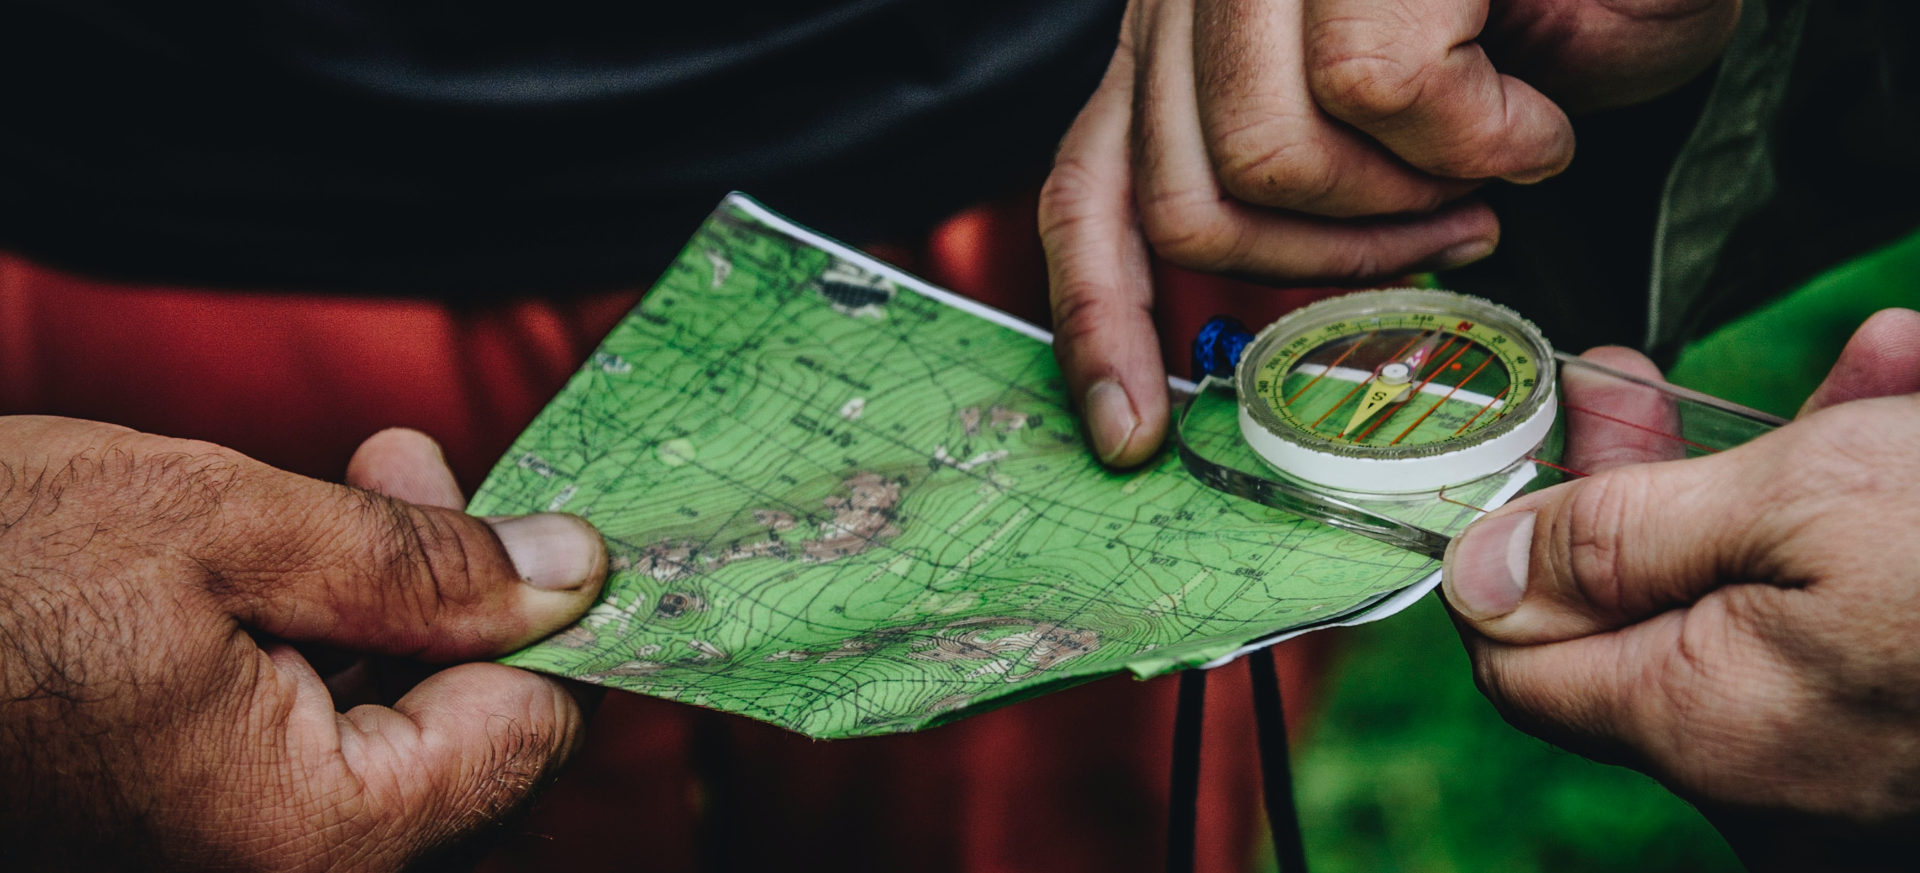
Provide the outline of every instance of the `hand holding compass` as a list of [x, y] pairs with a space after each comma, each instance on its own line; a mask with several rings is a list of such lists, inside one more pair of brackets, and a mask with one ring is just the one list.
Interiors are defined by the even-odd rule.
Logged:
[[[1511, 722], [1570, 749], [1642, 769], [1699, 807], [1754, 870], [1907, 869], [1920, 854], [1920, 801], [1911, 788], [1920, 766], [1920, 654], [1920, 609], [1913, 595], [1920, 580], [1920, 498], [1913, 487], [1920, 434], [1920, 313], [1890, 309], [1864, 324], [1798, 420], [1738, 448], [1706, 457], [1668, 461], [1624, 427], [1598, 442], [1569, 439], [1568, 462], [1589, 467], [1590, 477], [1520, 498], [1471, 526], [1449, 549], [1445, 585], [1483, 689]], [[1569, 402], [1627, 421], [1635, 417], [1568, 384]]]

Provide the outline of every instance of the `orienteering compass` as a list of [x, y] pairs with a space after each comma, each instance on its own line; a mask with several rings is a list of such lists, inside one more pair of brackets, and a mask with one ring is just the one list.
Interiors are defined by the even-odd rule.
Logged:
[[1396, 289], [1349, 294], [1299, 309], [1262, 330], [1246, 347], [1235, 370], [1240, 430], [1250, 448], [1271, 468], [1303, 482], [1339, 491], [1380, 494], [1432, 492], [1499, 473], [1528, 457], [1548, 436], [1556, 415], [1554, 354], [1536, 327], [1509, 309], [1478, 298], [1438, 290]]
[[[1563, 457], [1562, 421], [1589, 441], [1629, 438], [1656, 446], [1673, 459], [1711, 453], [1764, 434], [1785, 420], [1686, 389], [1554, 351], [1533, 324], [1502, 305], [1439, 290], [1394, 289], [1351, 293], [1293, 311], [1255, 335], [1226, 316], [1208, 322], [1194, 342], [1195, 385], [1178, 420], [1174, 438], [1182, 466], [1202, 484], [1236, 497], [1436, 558], [1467, 524], [1522, 491], [1585, 475], [1578, 459]], [[1560, 391], [1571, 385], [1587, 405], [1563, 405]]]

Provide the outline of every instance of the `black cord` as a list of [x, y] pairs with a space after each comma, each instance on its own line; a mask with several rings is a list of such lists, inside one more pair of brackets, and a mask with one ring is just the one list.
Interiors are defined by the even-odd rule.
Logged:
[[1165, 870], [1169, 873], [1192, 873], [1195, 867], [1197, 805], [1200, 773], [1199, 769], [1206, 680], [1206, 670], [1190, 669], [1181, 674], [1173, 736], [1168, 832]]
[[1249, 656], [1254, 708], [1265, 805], [1279, 869], [1285, 873], [1304, 873], [1308, 870], [1292, 785], [1289, 744], [1273, 650], [1269, 648]]

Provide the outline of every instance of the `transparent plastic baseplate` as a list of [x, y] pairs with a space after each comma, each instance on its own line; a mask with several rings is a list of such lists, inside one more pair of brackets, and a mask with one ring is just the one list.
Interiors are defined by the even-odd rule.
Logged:
[[1188, 400], [1177, 424], [1177, 447], [1186, 470], [1208, 485], [1233, 495], [1435, 558], [1443, 557], [1448, 542], [1479, 517], [1524, 492], [1589, 474], [1582, 460], [1603, 447], [1616, 456], [1621, 445], [1630, 445], [1635, 457], [1651, 460], [1695, 457], [1737, 446], [1785, 423], [1784, 419], [1667, 383], [1630, 374], [1577, 357], [1555, 353], [1560, 365], [1559, 417], [1542, 445], [1501, 472], [1427, 493], [1371, 494], [1334, 490], [1281, 473], [1263, 462], [1242, 436], [1237, 398], [1231, 378], [1205, 377]]

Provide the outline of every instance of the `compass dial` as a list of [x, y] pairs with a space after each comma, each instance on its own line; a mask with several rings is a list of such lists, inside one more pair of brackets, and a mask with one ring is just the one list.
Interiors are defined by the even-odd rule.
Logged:
[[1511, 311], [1484, 300], [1443, 291], [1400, 289], [1352, 294], [1305, 307], [1275, 322], [1255, 338], [1236, 372], [1243, 435], [1266, 462], [1290, 476], [1341, 490], [1388, 493], [1430, 491], [1502, 471], [1533, 451], [1550, 430], [1555, 412], [1553, 352], [1535, 327]]

